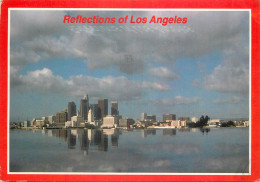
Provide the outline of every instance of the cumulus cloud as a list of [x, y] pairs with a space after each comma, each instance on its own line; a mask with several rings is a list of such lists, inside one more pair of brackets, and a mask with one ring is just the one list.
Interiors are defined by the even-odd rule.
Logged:
[[166, 79], [171, 80], [179, 78], [179, 76], [174, 73], [166, 67], [160, 66], [162, 67], [153, 68], [148, 71], [148, 72], [150, 75]]
[[248, 44], [245, 37], [245, 41], [240, 44], [235, 45], [231, 48], [226, 49], [223, 53], [221, 57], [222, 58], [222, 62], [214, 68], [212, 72], [204, 76], [203, 80], [195, 79], [192, 84], [198, 87], [209, 90], [214, 91], [229, 93], [233, 93], [248, 94], [249, 92], [249, 82], [250, 84], [249, 75], [249, 49]]
[[233, 97], [222, 99], [217, 99], [213, 100], [213, 103], [218, 104], [232, 103], [235, 104], [240, 102], [243, 100], [241, 98], [236, 96], [231, 96]]
[[18, 91], [30, 90], [34, 90], [38, 92], [43, 94], [50, 93], [62, 94], [68, 96], [76, 97], [80, 97], [86, 93], [87, 93], [93, 98], [98, 98], [107, 97], [111, 99], [124, 100], [128, 100], [137, 99], [147, 94], [152, 91], [170, 91], [170, 87], [164, 84], [155, 82], [140, 81], [136, 81], [130, 80], [123, 76], [118, 77], [108, 76], [101, 78], [95, 78], [95, 77], [79, 75], [70, 77], [67, 81], [60, 76], [53, 74], [51, 70], [47, 68], [43, 68], [42, 70], [37, 70], [29, 72], [25, 75], [17, 75], [16, 79], [12, 79], [11, 82], [12, 89]]
[[[236, 62], [231, 60], [225, 60], [224, 62], [216, 67], [210, 75], [208, 75], [204, 78], [204, 82], [205, 88], [209, 90], [213, 90], [223, 92], [231, 92], [248, 93], [249, 91], [249, 72], [248, 65], [240, 65]], [[230, 62], [233, 62], [234, 64], [229, 65]]]
[[[99, 14], [101, 16], [113, 16], [118, 17], [127, 15], [131, 15], [150, 18], [153, 15], [165, 17], [175, 16], [176, 12], [137, 12], [133, 11], [129, 12], [111, 12], [79, 11], [75, 12], [71, 11], [20, 11], [16, 10], [11, 12], [11, 65], [21, 65], [38, 62], [55, 57], [84, 59], [89, 69], [106, 68], [113, 66], [121, 72], [128, 74], [140, 73], [145, 71], [145, 65], [148, 61], [161, 62], [173, 64], [177, 59], [186, 58], [195, 58], [217, 51], [222, 52], [228, 48], [241, 43], [248, 30], [244, 23], [248, 21], [248, 12], [178, 12], [178, 16], [184, 16], [188, 17], [188, 22], [185, 26], [189, 31], [173, 31], [184, 26], [176, 25], [170, 25], [164, 26], [155, 24], [133, 25], [127, 24], [122, 30], [113, 28], [116, 31], [111, 31], [112, 25], [107, 24], [97, 25], [71, 25], [63, 23], [63, 16], [66, 14], [74, 15], [81, 14], [84, 16], [91, 16]], [[76, 31], [77, 27], [80, 27], [80, 31]], [[116, 23], [114, 27], [119, 26]]]

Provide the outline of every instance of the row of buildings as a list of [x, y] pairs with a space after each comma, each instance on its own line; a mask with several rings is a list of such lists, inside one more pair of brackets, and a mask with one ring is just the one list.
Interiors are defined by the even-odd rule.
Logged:
[[[30, 127], [28, 126], [38, 127], [42, 127], [46, 126], [63, 128], [64, 127], [91, 127], [91, 126], [103, 128], [114, 128], [118, 127], [127, 128], [133, 127], [132, 128], [138, 127], [136, 128], [159, 127], [168, 127], [185, 128], [188, 124], [192, 122], [196, 123], [199, 119], [196, 117], [180, 117], [179, 116], [177, 120], [176, 114], [163, 114], [162, 121], [158, 121], [156, 118], [156, 115], [149, 115], [146, 113], [141, 113], [141, 120], [134, 120], [130, 118], [123, 118], [119, 114], [118, 105], [118, 101], [111, 101], [111, 113], [112, 114], [108, 115], [108, 99], [99, 99], [97, 104], [90, 104], [88, 95], [85, 95], [80, 101], [80, 107], [78, 111], [75, 102], [68, 102], [68, 107], [64, 111], [58, 112], [54, 115], [49, 116], [38, 119], [34, 118], [31, 122], [25, 121], [24, 123], [24, 127]], [[223, 120], [217, 119], [210, 119], [208, 123], [210, 127], [211, 126], [219, 126]], [[242, 123], [237, 122], [236, 125], [247, 126], [249, 124]]]

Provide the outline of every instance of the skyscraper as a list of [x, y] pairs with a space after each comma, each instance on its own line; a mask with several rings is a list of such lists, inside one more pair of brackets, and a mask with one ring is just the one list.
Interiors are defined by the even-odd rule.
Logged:
[[61, 127], [65, 126], [65, 122], [68, 121], [68, 114], [66, 110], [62, 112], [58, 112], [56, 115], [56, 126]]
[[97, 120], [98, 118], [98, 104], [90, 104], [90, 108], [91, 108], [94, 116], [94, 120]]
[[166, 120], [176, 120], [176, 115], [174, 114], [163, 114], [163, 122], [166, 122]]
[[142, 113], [141, 116], [141, 120], [144, 121], [146, 119], [147, 115], [147, 113]]
[[76, 116], [77, 115], [76, 110], [76, 104], [73, 102], [68, 102], [68, 120], [70, 121], [72, 116]]
[[90, 110], [89, 108], [88, 117], [88, 122], [93, 122], [94, 120], [94, 115], [91, 108]]
[[118, 102], [116, 101], [112, 101], [111, 104], [111, 115], [119, 115], [118, 106]]
[[88, 95], [85, 95], [83, 99], [81, 99], [80, 104], [80, 116], [84, 118], [84, 120], [87, 120], [88, 117], [89, 103]]
[[99, 99], [98, 102], [98, 119], [104, 119], [102, 118], [106, 116], [107, 114], [108, 116], [108, 99]]

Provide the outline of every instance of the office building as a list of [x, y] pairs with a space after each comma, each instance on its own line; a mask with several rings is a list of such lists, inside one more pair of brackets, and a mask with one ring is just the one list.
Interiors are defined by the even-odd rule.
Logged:
[[52, 124], [56, 122], [56, 116], [52, 115], [50, 116], [48, 116], [49, 125], [50, 124]]
[[176, 115], [174, 114], [163, 114], [163, 122], [166, 122], [166, 120], [176, 120]]
[[85, 95], [83, 99], [81, 99], [80, 104], [80, 116], [84, 118], [84, 120], [87, 120], [89, 107], [89, 102], [88, 95]]
[[114, 116], [119, 115], [118, 106], [118, 102], [116, 101], [112, 101], [111, 104], [111, 115], [116, 115]]
[[83, 117], [79, 116], [74, 116], [72, 117], [71, 118], [71, 123], [72, 127], [84, 127], [85, 126], [84, 119]]
[[132, 125], [136, 122], [132, 119], [128, 118], [124, 119], [119, 119], [119, 122], [118, 127], [124, 127], [125, 129], [125, 127], [129, 128], [131, 124]]
[[98, 104], [90, 104], [90, 109], [91, 109], [94, 116], [94, 120], [97, 120], [98, 118]]
[[68, 102], [68, 119], [70, 120], [72, 116], [76, 116], [77, 114], [76, 108], [76, 104], [73, 102]]
[[166, 120], [166, 122], [171, 122], [171, 126], [175, 126], [177, 128], [185, 128], [187, 124], [188, 123], [184, 120], [180, 121], [182, 120]]
[[144, 121], [146, 119], [147, 115], [147, 113], [142, 113], [141, 116], [141, 121]]
[[190, 117], [179, 117], [178, 120], [185, 121], [190, 121]]
[[144, 121], [146, 121], [155, 122], [156, 120], [156, 115], [147, 115]]
[[103, 123], [102, 128], [108, 128], [117, 127], [118, 125], [119, 120], [119, 116], [115, 116], [107, 115], [107, 116], [103, 118]]
[[58, 112], [56, 115], [56, 126], [61, 127], [65, 126], [65, 122], [68, 121], [68, 115], [67, 110], [66, 110], [62, 112]]
[[26, 120], [25, 122], [24, 120], [24, 128], [30, 127], [30, 121]]
[[103, 118], [104, 117], [108, 115], [108, 99], [99, 99], [98, 102], [98, 119], [102, 120]]

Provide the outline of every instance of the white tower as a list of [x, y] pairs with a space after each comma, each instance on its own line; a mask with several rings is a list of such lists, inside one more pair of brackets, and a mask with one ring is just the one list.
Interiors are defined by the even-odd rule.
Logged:
[[94, 115], [92, 111], [92, 109], [90, 109], [88, 113], [88, 122], [91, 122], [89, 123], [94, 122]]

